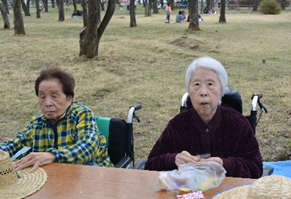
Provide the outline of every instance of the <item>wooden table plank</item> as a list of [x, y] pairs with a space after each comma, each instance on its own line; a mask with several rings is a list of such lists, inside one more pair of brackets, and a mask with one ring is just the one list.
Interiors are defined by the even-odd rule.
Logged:
[[[131, 199], [136, 199], [140, 198], [145, 199], [172, 199], [176, 198], [177, 193], [169, 191], [156, 191], [159, 173], [155, 171], [136, 170], [126, 169], [97, 167], [80, 165], [64, 164], [53, 163], [42, 167], [47, 172], [48, 178], [47, 182], [39, 191], [27, 198], [30, 199], [44, 199], [48, 198], [61, 199], [79, 199], [83, 198], [110, 199], [118, 198]], [[219, 187], [209, 190], [204, 193], [207, 199], [216, 193], [233, 186], [248, 184], [252, 183], [255, 179], [232, 178], [226, 177]]]

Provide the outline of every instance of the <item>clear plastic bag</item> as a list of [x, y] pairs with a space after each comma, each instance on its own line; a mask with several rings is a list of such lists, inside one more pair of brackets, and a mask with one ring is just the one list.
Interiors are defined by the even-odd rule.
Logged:
[[222, 181], [225, 177], [226, 172], [222, 165], [216, 162], [212, 161], [205, 161], [203, 162], [199, 162], [183, 164], [176, 170], [168, 171], [164, 171], [160, 172], [159, 177], [158, 186], [158, 190], [164, 190], [179, 191], [180, 188], [185, 187], [189, 188], [192, 191], [196, 191], [200, 190], [205, 191], [212, 188], [218, 187]]

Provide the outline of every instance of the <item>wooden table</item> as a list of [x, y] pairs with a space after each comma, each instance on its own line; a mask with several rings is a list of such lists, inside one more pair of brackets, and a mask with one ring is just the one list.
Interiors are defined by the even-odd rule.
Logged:
[[[78, 199], [80, 198], [85, 199], [89, 198], [98, 199], [140, 199], [176, 199], [176, 193], [169, 191], [155, 191], [159, 174], [157, 171], [136, 170], [113, 168], [108, 168], [78, 165], [53, 163], [42, 167], [47, 173], [48, 179], [45, 185], [37, 192], [29, 197], [29, 199]], [[234, 186], [248, 184], [252, 183], [255, 179], [235, 178], [226, 177], [219, 187], [209, 190], [204, 193], [205, 197], [209, 198], [216, 193]]]

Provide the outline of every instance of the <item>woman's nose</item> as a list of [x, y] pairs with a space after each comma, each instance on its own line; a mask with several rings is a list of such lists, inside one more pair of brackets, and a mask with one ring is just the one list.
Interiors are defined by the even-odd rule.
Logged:
[[207, 90], [205, 88], [201, 88], [200, 92], [200, 96], [207, 96], [208, 94]]
[[48, 99], [46, 99], [45, 104], [46, 107], [48, 107], [52, 106], [52, 100]]

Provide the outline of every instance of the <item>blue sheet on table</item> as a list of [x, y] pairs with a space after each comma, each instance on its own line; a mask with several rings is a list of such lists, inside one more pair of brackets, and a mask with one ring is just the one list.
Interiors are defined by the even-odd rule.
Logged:
[[274, 170], [272, 174], [273, 175], [280, 175], [285, 176], [291, 178], [291, 159], [290, 161], [286, 161], [270, 162], [263, 162], [263, 166], [264, 168], [266, 167], [270, 167], [274, 168]]

